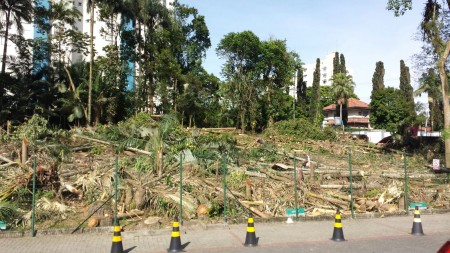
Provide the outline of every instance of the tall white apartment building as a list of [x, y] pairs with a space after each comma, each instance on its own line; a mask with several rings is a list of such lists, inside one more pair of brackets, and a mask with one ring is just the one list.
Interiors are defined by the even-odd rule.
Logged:
[[[323, 86], [331, 86], [332, 82], [333, 70], [334, 69], [333, 64], [333, 60], [335, 56], [335, 52], [332, 52], [327, 55], [324, 58], [320, 59], [320, 85]], [[313, 82], [313, 75], [316, 68], [316, 64], [315, 62], [310, 64], [305, 64], [303, 67], [303, 78], [305, 82], [306, 80], [307, 87], [308, 87], [312, 86]]]
[[[52, 30], [52, 35], [62, 30], [73, 29], [83, 33], [89, 36], [90, 34], [90, 14], [87, 9], [87, 4], [88, 0], [40, 0], [41, 5], [48, 8], [52, 2], [54, 3], [65, 2], [68, 8], [74, 7], [81, 13], [81, 17], [77, 18], [73, 26], [68, 25]], [[114, 43], [114, 38], [109, 34], [100, 32], [103, 31], [108, 31], [108, 27], [105, 22], [99, 20], [99, 10], [96, 9], [94, 17], [95, 18], [94, 25], [94, 43], [95, 57], [104, 56], [105, 54], [103, 48], [108, 45]], [[23, 22], [22, 24], [24, 29], [23, 33], [24, 39], [45, 38], [47, 34], [39, 33], [37, 26], [33, 22], [29, 23]], [[89, 52], [85, 54], [76, 52], [72, 52], [68, 46], [67, 48], [62, 48], [66, 50], [65, 61], [68, 63], [80, 63], [82, 60], [89, 61]], [[7, 70], [8, 72], [9, 63], [15, 60], [18, 54], [15, 45], [10, 41], [8, 41], [7, 54]], [[0, 59], [2, 59], [4, 42], [5, 42], [5, 37], [0, 36]], [[160, 0], [166, 7], [170, 9], [174, 0]], [[14, 34], [18, 34], [17, 27], [13, 25], [13, 26], [9, 28], [9, 37]], [[6, 18], [0, 15], [0, 21], [4, 21]], [[117, 42], [120, 46], [120, 38], [117, 38]], [[120, 20], [120, 17], [117, 17], [117, 24]]]

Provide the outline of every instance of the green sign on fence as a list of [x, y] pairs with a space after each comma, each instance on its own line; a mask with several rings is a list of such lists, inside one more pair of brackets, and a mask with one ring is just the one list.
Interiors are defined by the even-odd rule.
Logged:
[[426, 202], [411, 202], [409, 206], [410, 211], [411, 210], [415, 209], [416, 206], [418, 206], [418, 209], [427, 209], [427, 205]]
[[6, 230], [6, 223], [4, 221], [0, 221], [0, 230]]
[[[286, 211], [286, 216], [290, 217], [294, 217], [296, 216], [296, 212], [295, 208], [287, 208]], [[305, 213], [304, 208], [298, 208], [298, 215], [301, 216], [305, 216]]]

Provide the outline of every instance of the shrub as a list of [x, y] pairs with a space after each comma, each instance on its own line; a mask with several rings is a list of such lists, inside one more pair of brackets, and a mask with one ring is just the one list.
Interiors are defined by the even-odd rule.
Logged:
[[272, 128], [267, 130], [267, 134], [271, 134], [288, 135], [296, 139], [302, 139], [325, 140], [333, 140], [337, 138], [336, 132], [330, 127], [323, 129], [304, 118], [299, 118], [299, 119], [283, 121], [276, 122]]

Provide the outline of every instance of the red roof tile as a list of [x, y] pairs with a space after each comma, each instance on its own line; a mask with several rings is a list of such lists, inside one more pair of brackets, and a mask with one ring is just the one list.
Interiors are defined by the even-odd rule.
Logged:
[[[354, 98], [350, 98], [349, 100], [348, 98], [348, 108], [369, 108], [369, 105], [366, 103], [362, 101], [358, 100]], [[336, 104], [331, 104], [321, 109], [324, 111], [331, 111], [336, 110]]]

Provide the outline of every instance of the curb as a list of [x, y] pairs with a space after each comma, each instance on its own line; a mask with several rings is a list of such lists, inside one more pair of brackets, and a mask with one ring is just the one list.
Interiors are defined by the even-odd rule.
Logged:
[[[229, 218], [227, 223], [208, 224], [200, 219], [197, 220], [199, 227], [205, 230], [218, 229], [230, 229], [229, 225], [236, 224], [247, 224], [247, 218]], [[406, 212], [404, 211], [396, 213], [373, 213], [355, 214], [355, 219], [361, 220], [362, 219], [369, 219], [391, 217], [409, 216], [413, 214], [413, 210]], [[72, 234], [73, 228], [67, 228], [63, 229], [36, 230], [36, 237], [54, 235]], [[113, 233], [113, 226], [109, 226], [107, 227], [85, 228], [81, 228], [73, 234], [102, 233]], [[31, 231], [0, 231], [0, 238], [31, 237]], [[299, 222], [333, 220], [335, 219], [334, 215], [329, 215], [325, 216], [299, 216]], [[265, 218], [254, 217], [255, 223], [285, 223], [287, 218], [288, 217], [276, 217], [264, 219]], [[421, 215], [429, 215], [450, 213], [450, 209], [426, 209], [424, 210], [420, 210]], [[144, 234], [149, 235], [159, 235], [164, 233], [168, 233], [166, 229], [154, 229], [150, 230], [143, 230]], [[351, 215], [342, 215], [342, 219], [351, 219]], [[129, 230], [130, 234], [137, 233], [138, 231]], [[189, 225], [185, 228], [189, 229]]]
[[[36, 237], [51, 235], [53, 235], [72, 234], [73, 229], [75, 228], [66, 228], [62, 229], [56, 229], [40, 230], [36, 230]], [[77, 234], [96, 233], [112, 233], [113, 231], [113, 226], [109, 226], [107, 227], [85, 228], [81, 228], [73, 234]], [[4, 238], [27, 237], [32, 237], [31, 234], [31, 230], [29, 231], [11, 231], [5, 232], [7, 231], [0, 232], [0, 238]]]

